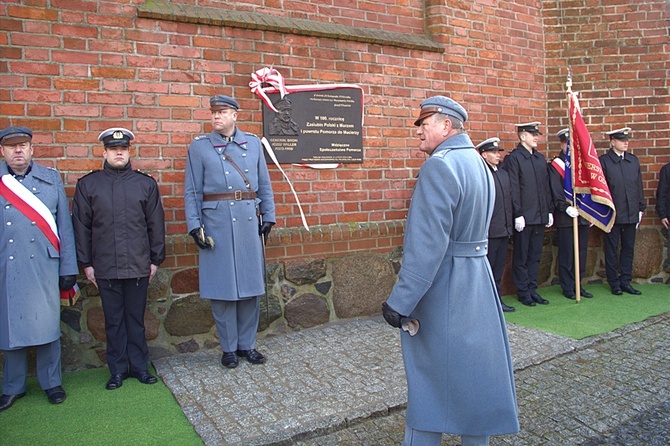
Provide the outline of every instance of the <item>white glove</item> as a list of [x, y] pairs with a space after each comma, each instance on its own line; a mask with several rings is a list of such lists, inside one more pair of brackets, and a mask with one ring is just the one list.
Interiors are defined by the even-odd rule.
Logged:
[[554, 221], [553, 215], [554, 214], [550, 213], [548, 215], [548, 225], [547, 223], [546, 227], [549, 228], [553, 225]]
[[579, 214], [578, 209], [572, 206], [568, 206], [565, 211], [569, 217], [574, 218], [576, 218]]
[[636, 229], [640, 227], [639, 226], [642, 220], [643, 216], [644, 213], [641, 210], [639, 213], [639, 220], [636, 226]]
[[514, 225], [517, 232], [521, 232], [524, 230], [525, 226], [525, 218], [522, 216], [515, 218], [514, 223], [515, 221], [515, 225]]

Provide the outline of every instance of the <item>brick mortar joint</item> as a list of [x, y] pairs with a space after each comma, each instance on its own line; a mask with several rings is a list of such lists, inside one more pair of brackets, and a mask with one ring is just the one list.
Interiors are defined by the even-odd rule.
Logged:
[[141, 18], [200, 24], [212, 26], [225, 26], [246, 29], [251, 29], [334, 39], [386, 45], [441, 53], [444, 49], [442, 45], [436, 42], [428, 35], [421, 35], [355, 27], [303, 19], [285, 17], [255, 12], [241, 12], [208, 7], [171, 3], [150, 0], [137, 6], [137, 16]]

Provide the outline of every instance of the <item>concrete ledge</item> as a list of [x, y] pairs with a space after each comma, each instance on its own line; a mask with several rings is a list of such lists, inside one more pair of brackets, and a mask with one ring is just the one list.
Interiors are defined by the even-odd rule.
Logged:
[[154, 1], [149, 1], [137, 6], [137, 17], [188, 23], [248, 29], [335, 39], [398, 47], [435, 52], [443, 52], [443, 46], [435, 42], [427, 35], [410, 34], [384, 31], [376, 29], [351, 27], [332, 23], [293, 18], [261, 13], [236, 11], [176, 3]]

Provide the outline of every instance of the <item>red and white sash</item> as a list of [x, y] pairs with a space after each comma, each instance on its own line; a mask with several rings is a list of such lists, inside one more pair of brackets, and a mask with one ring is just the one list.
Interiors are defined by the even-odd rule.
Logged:
[[[51, 212], [45, 204], [34, 195], [31, 191], [9, 174], [5, 174], [0, 179], [0, 194], [38, 227], [49, 241], [56, 249], [60, 254], [60, 239], [58, 233], [56, 222]], [[61, 290], [61, 301], [71, 301], [78, 290], [77, 284], [70, 290]]]
[[562, 179], [565, 177], [565, 162], [561, 159], [557, 157], [551, 161], [552, 168], [553, 166], [560, 175]]

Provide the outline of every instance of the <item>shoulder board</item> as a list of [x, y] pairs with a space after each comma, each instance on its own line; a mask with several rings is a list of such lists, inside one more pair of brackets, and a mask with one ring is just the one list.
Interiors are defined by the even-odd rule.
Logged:
[[99, 168], [98, 170], [94, 170], [86, 174], [78, 179], [78, 181], [94, 173], [101, 171]]
[[196, 137], [193, 139], [196, 140], [208, 139], [210, 137], [207, 135], [200, 135]]
[[154, 179], [151, 175], [142, 171], [138, 169], [136, 169], [132, 171], [143, 175], [148, 177], [152, 179]]

